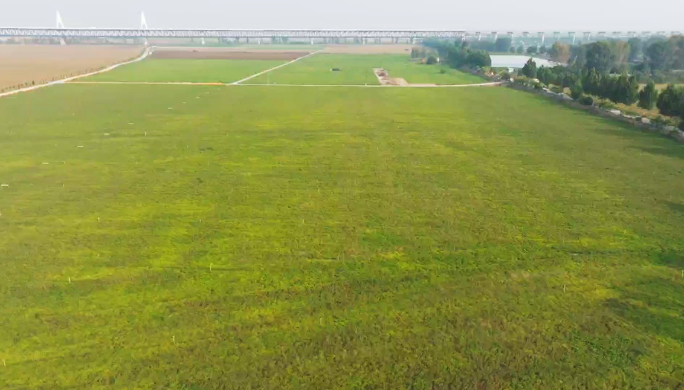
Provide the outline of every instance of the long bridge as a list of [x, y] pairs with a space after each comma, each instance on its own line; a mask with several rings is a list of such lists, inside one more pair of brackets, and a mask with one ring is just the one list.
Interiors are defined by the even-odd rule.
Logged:
[[558, 40], [562, 38], [570, 39], [574, 42], [578, 36], [582, 37], [586, 40], [597, 40], [613, 38], [649, 37], [655, 35], [668, 36], [682, 34], [677, 31], [586, 31], [579, 32], [567, 31], [506, 31], [502, 32], [492, 31], [448, 30], [336, 30], [314, 29], [276, 29], [272, 30], [228, 29], [162, 29], [148, 28], [144, 13], [141, 13], [140, 28], [66, 28], [58, 11], [55, 28], [0, 27], [0, 37], [15, 37], [66, 38], [221, 38], [230, 39], [253, 38], [257, 39], [268, 38], [291, 38], [312, 39], [321, 38], [328, 39], [332, 38], [349, 39], [355, 38], [366, 39], [380, 39], [384, 38], [403, 39], [418, 39], [443, 38], [469, 40], [496, 39], [500, 36], [527, 38], [536, 37], [543, 43], [546, 37], [552, 37]]
[[283, 38], [403, 38], [411, 39], [416, 38], [424, 39], [429, 38], [457, 38], [463, 35], [465, 31], [389, 30], [249, 30], [189, 29], [104, 29], [94, 28], [90, 29], [80, 28], [4, 28], [0, 27], [0, 36], [11, 37], [36, 37], [59, 38], [270, 38], [274, 37]]

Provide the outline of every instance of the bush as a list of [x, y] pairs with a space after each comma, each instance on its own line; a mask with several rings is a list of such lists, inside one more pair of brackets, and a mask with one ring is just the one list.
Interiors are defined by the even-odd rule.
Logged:
[[578, 79], [571, 87], [571, 96], [573, 100], [578, 100], [583, 96], [583, 92], [582, 85]]
[[657, 117], [653, 119], [652, 122], [655, 126], [661, 128], [667, 125], [668, 122], [664, 120], [664, 119], [660, 117]]
[[578, 100], [580, 104], [587, 106], [593, 106], [594, 102], [594, 99], [590, 96], [583, 96]]
[[684, 115], [684, 88], [678, 88], [673, 85], [669, 85], [662, 93], [661, 92], [656, 104], [661, 114], [668, 116], [677, 116]]
[[543, 90], [544, 87], [542, 83], [534, 83], [534, 89], [537, 90]]
[[435, 56], [431, 55], [427, 57], [426, 64], [429, 65], [433, 65], [437, 63], [437, 58]]
[[653, 81], [649, 81], [647, 85], [643, 90], [639, 92], [639, 99], [638, 106], [648, 110], [652, 109], [655, 105], [658, 99], [658, 92]]
[[470, 50], [466, 58], [466, 63], [472, 66], [487, 67], [491, 66], [491, 58], [489, 54], [485, 51], [481, 50]]
[[537, 76], [537, 66], [535, 61], [531, 58], [526, 62], [526, 63], [522, 69], [522, 72], [526, 77], [531, 78], [536, 78]]
[[598, 103], [598, 106], [602, 108], [607, 110], [616, 109], [618, 108], [615, 104], [607, 100], [603, 100]]
[[680, 130], [684, 131], [684, 120], [680, 122], [679, 127]]

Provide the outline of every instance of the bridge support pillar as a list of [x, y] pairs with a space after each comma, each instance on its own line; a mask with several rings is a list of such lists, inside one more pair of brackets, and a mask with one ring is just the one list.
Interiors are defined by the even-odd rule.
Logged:
[[[64, 29], [65, 27], [61, 16], [58, 10], [56, 13], [56, 28], [60, 29]], [[62, 46], [66, 45], [66, 41], [65, 41], [64, 37], [60, 37], [60, 45], [62, 45]]]

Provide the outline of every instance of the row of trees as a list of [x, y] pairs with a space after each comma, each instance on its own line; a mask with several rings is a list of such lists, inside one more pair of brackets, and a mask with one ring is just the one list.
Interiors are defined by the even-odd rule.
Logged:
[[521, 70], [522, 74], [529, 78], [537, 78], [541, 83], [549, 85], [556, 85], [563, 88], [570, 88], [572, 98], [578, 100], [587, 94], [603, 98], [613, 102], [628, 105], [638, 103], [639, 107], [650, 110], [657, 107], [662, 115], [681, 118], [682, 123], [679, 127], [684, 127], [684, 88], [671, 85], [660, 94], [657, 89], [655, 83], [651, 80], [640, 92], [640, 85], [637, 77], [625, 73], [618, 75], [602, 72], [595, 68], [588, 69], [584, 68], [579, 69], [571, 67], [558, 66], [550, 68], [544, 67], [537, 68], [535, 61], [530, 59]]
[[470, 67], [487, 67], [491, 66], [491, 58], [488, 52], [484, 50], [474, 49], [468, 47], [464, 45], [460, 45], [443, 41], [435, 40], [429, 40], [424, 42], [424, 45], [437, 51], [441, 61], [446, 63], [453, 68]]

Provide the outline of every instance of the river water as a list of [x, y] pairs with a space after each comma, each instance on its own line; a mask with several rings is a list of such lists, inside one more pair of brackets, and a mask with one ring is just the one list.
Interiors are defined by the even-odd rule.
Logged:
[[[491, 55], [492, 67], [509, 68], [522, 68], [528, 60], [529, 60], [530, 56], [520, 55]], [[550, 67], [554, 67], [555, 63], [544, 59], [534, 58], [534, 60], [539, 68], [541, 66]]]

